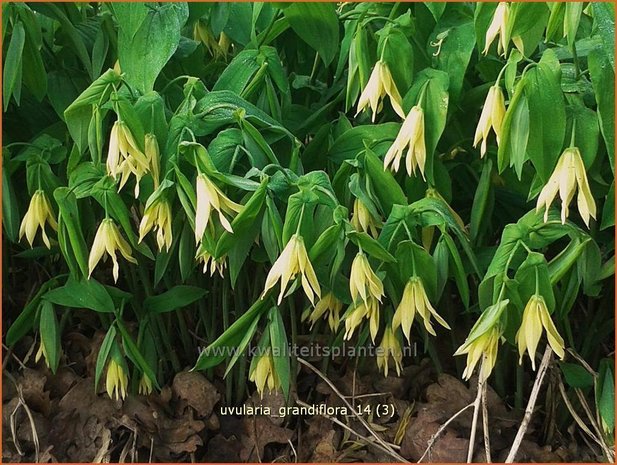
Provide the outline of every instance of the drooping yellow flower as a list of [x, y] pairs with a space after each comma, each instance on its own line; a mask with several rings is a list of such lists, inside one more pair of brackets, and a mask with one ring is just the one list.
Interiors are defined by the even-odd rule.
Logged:
[[23, 218], [20, 226], [19, 235], [20, 240], [25, 234], [28, 242], [32, 248], [34, 239], [36, 235], [37, 229], [41, 228], [41, 234], [44, 242], [48, 249], [51, 247], [49, 239], [45, 230], [45, 224], [48, 223], [51, 228], [57, 231], [58, 226], [49, 202], [43, 190], [37, 190], [32, 197], [27, 211]]
[[535, 354], [543, 329], [545, 329], [549, 343], [553, 351], [562, 359], [564, 358], [564, 341], [558, 332], [551, 318], [544, 298], [540, 295], [533, 295], [528, 302], [524, 310], [521, 325], [517, 333], [515, 338], [519, 351], [519, 363], [522, 363], [523, 355], [527, 351], [531, 361], [533, 370], [535, 370]]
[[141, 242], [147, 233], [154, 228], [157, 232], [156, 238], [158, 247], [160, 252], [165, 248], [168, 252], [171, 247], [173, 239], [172, 228], [172, 221], [171, 208], [168, 200], [162, 198], [158, 198], [146, 206], [139, 228], [139, 242]]
[[413, 276], [408, 281], [404, 289], [402, 298], [395, 312], [392, 323], [393, 329], [397, 329], [400, 325], [406, 338], [410, 343], [410, 331], [416, 312], [422, 318], [424, 325], [429, 334], [436, 335], [435, 331], [430, 321], [432, 315], [439, 324], [448, 329], [450, 328], [446, 321], [438, 314], [431, 304], [427, 296], [421, 277]]
[[197, 177], [196, 186], [196, 195], [197, 199], [195, 225], [195, 233], [196, 243], [200, 242], [206, 229], [211, 223], [211, 213], [213, 209], [218, 213], [218, 217], [222, 227], [233, 234], [233, 230], [229, 220], [224, 214], [232, 216], [240, 211], [242, 206], [230, 200], [204, 173], [200, 173]]
[[379, 311], [379, 301], [375, 298], [369, 295], [366, 300], [360, 300], [354, 303], [351, 311], [345, 317], [345, 330], [344, 340], [350, 340], [354, 333], [356, 328], [360, 325], [365, 318], [369, 320], [369, 328], [372, 341], [374, 342], [378, 332], [380, 316]]
[[363, 252], [359, 252], [352, 263], [350, 278], [350, 291], [352, 299], [355, 303], [360, 298], [366, 304], [370, 296], [380, 302], [384, 293], [383, 283], [379, 277], [375, 274], [370, 265], [366, 256]]
[[472, 375], [476, 365], [482, 357], [480, 372], [480, 377], [482, 381], [486, 381], [490, 375], [495, 364], [498, 350], [498, 344], [503, 332], [499, 325], [497, 324], [492, 326], [479, 336], [471, 340], [467, 339], [463, 345], [453, 354], [458, 355], [467, 354], [467, 360], [466, 367], [463, 373], [463, 378], [468, 380]]
[[136, 177], [135, 196], [137, 198], [139, 194], [139, 183], [142, 177], [149, 172], [151, 168], [149, 159], [140, 149], [133, 135], [127, 125], [122, 121], [116, 121], [111, 130], [107, 161], [107, 173], [115, 179], [121, 176], [119, 190], [123, 188], [132, 173]]
[[214, 259], [212, 255], [208, 252], [204, 251], [195, 258], [203, 263], [203, 273], [209, 272], [210, 276], [213, 276], [215, 272], [218, 272], [221, 277], [224, 277], [224, 271], [226, 267], [226, 256], [222, 256], [222, 257], [218, 259]]
[[123, 257], [130, 262], [136, 264], [137, 260], [131, 255], [131, 248], [128, 242], [121, 236], [120, 232], [112, 219], [106, 218], [101, 223], [96, 233], [95, 238], [89, 256], [88, 265], [89, 263], [89, 278], [97, 265], [105, 253], [112, 257], [113, 265], [113, 270], [114, 282], [117, 282], [119, 273], [119, 266], [116, 255], [116, 251], [119, 250]]
[[489, 48], [497, 36], [499, 36], [497, 50], [499, 55], [506, 56], [509, 39], [508, 26], [508, 22], [510, 14], [508, 2], [499, 2], [494, 14], [491, 22], [487, 30], [485, 40], [485, 47], [483, 51], [485, 55], [488, 53]]
[[41, 337], [40, 345], [35, 357], [35, 363], [38, 363], [41, 358], [43, 357], [45, 363], [48, 368], [52, 368], [50, 366], [48, 352], [44, 343], [43, 339]]
[[384, 294], [383, 284], [380, 278], [375, 274], [370, 265], [366, 256], [363, 252], [359, 252], [352, 263], [350, 278], [350, 291], [353, 302], [353, 309], [346, 317], [345, 321], [346, 331], [344, 339], [347, 340], [351, 338], [355, 330], [360, 324], [364, 318], [369, 319], [371, 337], [374, 342], [379, 328], [379, 305]]
[[372, 111], [372, 121], [374, 122], [378, 112], [381, 111], [383, 98], [388, 94], [393, 110], [402, 118], [406, 117], [402, 108], [402, 98], [397, 88], [387, 64], [380, 60], [375, 65], [367, 83], [359, 99], [356, 116], [369, 105]]
[[157, 189], [159, 185], [160, 169], [160, 152], [158, 142], [156, 136], [153, 134], [146, 134], [145, 139], [145, 154], [147, 161], [148, 159], [149, 166], [153, 180], [154, 188]]
[[556, 196], [558, 191], [562, 202], [561, 217], [562, 222], [564, 224], [569, 214], [569, 205], [578, 187], [578, 195], [577, 200], [579, 212], [585, 224], [589, 227], [590, 217], [596, 219], [596, 205], [588, 183], [585, 167], [581, 157], [580, 150], [576, 147], [570, 147], [564, 151], [558, 161], [556, 166], [547, 183], [539, 194], [537, 202], [536, 211], [545, 208], [544, 220], [547, 221], [549, 208]]
[[384, 169], [391, 168], [393, 172], [398, 172], [405, 148], [407, 150], [405, 158], [406, 170], [409, 176], [415, 174], [417, 167], [423, 178], [426, 159], [425, 131], [424, 126], [424, 114], [423, 110], [420, 106], [416, 105], [410, 111], [405, 119], [395, 140], [384, 157]]
[[390, 325], [387, 325], [384, 332], [382, 340], [376, 355], [378, 368], [384, 372], [384, 376], [387, 378], [389, 370], [389, 357], [391, 356], [395, 364], [397, 375], [400, 376], [402, 365], [402, 361], [403, 355], [401, 345], [399, 341], [396, 337]]
[[375, 238], [377, 238], [379, 234], [378, 228], [381, 228], [381, 221], [377, 218], [374, 217], [364, 203], [357, 197], [354, 202], [354, 207], [351, 222], [355, 229], [361, 232], [365, 232], [371, 235]]
[[128, 383], [128, 376], [122, 365], [117, 363], [112, 357], [108, 363], [106, 378], [106, 390], [110, 398], [118, 400], [126, 398]]
[[269, 349], [266, 354], [255, 356], [259, 359], [250, 367], [252, 368], [249, 374], [249, 380], [255, 383], [259, 394], [262, 398], [266, 385], [269, 391], [271, 392], [280, 388], [280, 381], [275, 371], [274, 360]]
[[227, 35], [223, 32], [221, 32], [218, 42], [218, 47], [220, 55], [214, 58], [217, 58], [221, 56], [225, 58], [226, 58], [228, 53], [229, 53], [229, 49], [231, 45], [231, 41], [228, 35]]
[[140, 395], [142, 395], [146, 396], [152, 393], [153, 389], [152, 381], [150, 379], [146, 374], [143, 374], [139, 382], [138, 391]]
[[497, 84], [490, 87], [475, 133], [473, 146], [476, 147], [481, 140], [481, 157], [484, 157], [486, 152], [488, 135], [492, 127], [495, 134], [497, 143], [499, 145], [503, 121], [506, 110], [504, 96], [500, 86]]
[[313, 306], [315, 294], [319, 299], [321, 296], [321, 291], [320, 286], [306, 250], [302, 236], [294, 233], [279, 257], [274, 263], [267, 276], [264, 290], [261, 296], [262, 300], [269, 290], [274, 287], [277, 281], [281, 281], [280, 291], [278, 299], [278, 304], [280, 304], [290, 281], [299, 274], [301, 275], [301, 283], [305, 293]]
[[332, 332], [336, 332], [340, 321], [340, 313], [343, 304], [339, 299], [335, 297], [333, 293], [329, 292], [322, 297], [316, 304], [312, 312], [308, 315], [308, 319], [311, 324], [311, 330], [318, 319], [323, 318], [327, 318], [330, 329]]

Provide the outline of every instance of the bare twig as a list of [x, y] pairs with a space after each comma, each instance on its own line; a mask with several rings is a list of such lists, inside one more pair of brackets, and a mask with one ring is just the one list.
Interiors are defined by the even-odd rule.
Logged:
[[561, 395], [568, 410], [581, 430], [586, 433], [589, 437], [602, 447], [600, 439], [595, 436], [576, 412], [567, 395], [563, 381], [559, 378], [559, 388]]
[[[408, 461], [403, 458], [394, 452], [393, 453], [385, 447], [378, 443], [377, 443], [372, 439], [362, 435], [335, 417], [330, 416], [326, 414], [318, 414], [321, 416], [340, 426], [367, 444], [373, 446], [377, 448], [396, 459], [397, 461], [406, 462]], [[304, 402], [297, 399], [296, 402], [300, 407], [310, 408], [310, 405]]]
[[443, 424], [441, 426], [436, 433], [432, 435], [427, 445], [427, 447], [423, 454], [418, 461], [418, 463], [421, 463], [427, 454], [428, 454], [435, 442], [438, 438], [451, 422], [464, 412], [466, 410], [474, 405], [474, 403], [470, 403], [458, 411]]
[[606, 444], [604, 440], [599, 426], [596, 421], [586, 400], [581, 390], [575, 387], [575, 391], [584, 410], [599, 440], [599, 443], [606, 457], [609, 462], [614, 462], [614, 454]]
[[485, 382], [482, 386], [482, 397], [481, 401], [482, 405], [483, 430], [486, 460], [487, 464], [491, 462], [490, 441], [490, 436], [488, 422], [488, 417], [487, 394], [487, 383]]
[[552, 350], [549, 344], [547, 345], [533, 386], [523, 419], [517, 433], [509, 453], [506, 459], [505, 463], [513, 463], [521, 443], [529, 425], [531, 418], [537, 399], [541, 385], [549, 365], [552, 355]]
[[356, 412], [356, 410], [336, 387], [324, 374], [311, 364], [305, 360], [299, 357], [297, 357], [298, 362], [308, 368], [320, 377], [324, 381], [325, 381], [335, 394], [341, 399], [360, 422], [377, 441], [384, 448], [388, 451], [391, 456], [395, 457], [402, 462], [407, 462], [407, 460], [401, 456], [392, 448], [390, 444], [385, 441], [374, 431], [363, 417]]
[[[467, 459], [467, 463], [471, 463], [473, 458], [473, 454], [475, 445], [475, 440], [477, 428], [477, 423], [481, 400], [482, 390], [483, 385], [486, 383], [482, 381], [482, 376], [479, 376], [478, 379], [477, 393], [473, 405], [474, 409], [471, 430], [468, 449]], [[486, 355], [483, 356], [486, 357]]]

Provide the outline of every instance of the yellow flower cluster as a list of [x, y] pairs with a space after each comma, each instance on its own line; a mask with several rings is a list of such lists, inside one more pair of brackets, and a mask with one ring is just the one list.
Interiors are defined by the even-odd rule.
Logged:
[[118, 400], [126, 398], [128, 383], [128, 376], [124, 368], [112, 358], [111, 358], [108, 364], [106, 376], [106, 391], [110, 398]]
[[269, 290], [280, 280], [281, 284], [278, 302], [280, 304], [290, 281], [298, 275], [301, 277], [301, 283], [305, 293], [314, 306], [314, 296], [321, 297], [321, 290], [314, 270], [307, 253], [302, 236], [294, 234], [290, 239], [279, 257], [275, 262], [270, 270], [266, 279], [265, 287], [261, 297], [263, 299]]
[[355, 330], [365, 318], [369, 320], [369, 327], [372, 340], [375, 341], [376, 336], [379, 328], [379, 308], [384, 292], [383, 284], [381, 280], [372, 269], [364, 252], [359, 252], [352, 263], [349, 287], [352, 299], [353, 305], [351, 312], [346, 316], [345, 323], [346, 331], [344, 337], [345, 341], [351, 339]]
[[249, 374], [249, 380], [256, 383], [257, 390], [262, 397], [266, 386], [270, 392], [279, 388], [280, 386], [280, 381], [276, 373], [274, 365], [274, 359], [269, 350], [266, 354], [256, 356], [257, 358]]
[[51, 247], [49, 239], [45, 230], [46, 222], [53, 229], [57, 231], [58, 226], [49, 202], [43, 190], [37, 190], [32, 197], [27, 211], [22, 220], [19, 231], [19, 240], [25, 235], [31, 248], [37, 231], [40, 227], [43, 240], [48, 249]]

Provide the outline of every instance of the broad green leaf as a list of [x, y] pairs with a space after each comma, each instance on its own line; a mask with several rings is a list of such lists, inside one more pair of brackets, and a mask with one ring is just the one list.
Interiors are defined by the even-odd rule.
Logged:
[[295, 2], [284, 9], [284, 14], [295, 33], [296, 32], [300, 38], [317, 51], [326, 66], [330, 64], [334, 58], [339, 48], [339, 27], [338, 18], [336, 14], [336, 5], [332, 3], [309, 3]]
[[[153, 89], [157, 77], [178, 46], [181, 29], [188, 18], [188, 8], [186, 3], [168, 3], [164, 4], [151, 4], [146, 7], [147, 13], [131, 37], [132, 29], [121, 23], [121, 32], [119, 36], [118, 51], [120, 66], [128, 81], [144, 93]], [[139, 21], [143, 13], [137, 13], [131, 20]], [[139, 9], [138, 5], [130, 8]]]
[[579, 388], [587, 388], [593, 386], [594, 382], [593, 377], [586, 369], [579, 365], [571, 363], [559, 363], [559, 366], [564, 376], [565, 381], [570, 387]]
[[284, 396], [288, 398], [291, 385], [290, 358], [286, 333], [280, 310], [278, 307], [271, 307], [268, 317], [270, 321], [269, 323], [270, 343], [271, 341], [274, 364], [274, 369], [280, 381]]
[[43, 295], [42, 298], [54, 304], [71, 308], [85, 308], [104, 313], [112, 313], [116, 310], [112, 299], [105, 287], [97, 281], [92, 278], [78, 281], [70, 277], [64, 286], [50, 290]]
[[23, 62], [22, 57], [25, 40], [25, 31], [22, 22], [17, 22], [14, 26], [8, 48], [5, 56], [3, 76], [3, 89], [4, 109], [6, 113], [12, 95], [18, 104], [20, 103], [20, 97], [22, 74], [22, 68]]
[[159, 295], [149, 297], [144, 300], [143, 305], [144, 309], [149, 313], [164, 313], [184, 308], [204, 297], [209, 291], [200, 287], [184, 285], [178, 285]]
[[615, 76], [614, 69], [610, 65], [608, 53], [604, 48], [596, 48], [590, 52], [588, 59], [589, 70], [597, 104], [601, 131], [605, 142], [606, 148], [609, 158], [611, 168], [614, 172], [615, 132], [615, 109], [614, 105], [615, 99]]
[[110, 352], [113, 344], [115, 344], [116, 329], [113, 324], [108, 330], [99, 349], [96, 362], [95, 369], [95, 380], [94, 387], [96, 392], [98, 389], [99, 381], [109, 357]]

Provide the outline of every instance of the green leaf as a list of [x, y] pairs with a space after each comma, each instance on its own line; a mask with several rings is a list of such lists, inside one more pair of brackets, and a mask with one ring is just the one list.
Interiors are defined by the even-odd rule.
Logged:
[[100, 378], [102, 374], [108, 359], [112, 346], [115, 342], [116, 330], [113, 324], [108, 330], [99, 350], [97, 357], [95, 368], [95, 384], [94, 382], [95, 391], [97, 391], [99, 383]]
[[239, 345], [248, 329], [254, 324], [254, 320], [260, 318], [267, 308], [265, 300], [258, 299], [244, 314], [235, 320], [231, 326], [212, 343], [200, 353], [197, 361], [191, 371], [196, 370], [202, 371], [218, 365], [226, 358], [233, 353], [232, 350]]
[[159, 387], [155, 373], [143, 356], [124, 325], [121, 320], [116, 320], [118, 328], [122, 337], [123, 345], [126, 354], [133, 363], [152, 381], [155, 387]]
[[11, 96], [14, 96], [18, 105], [20, 102], [21, 81], [22, 77], [22, 57], [25, 40], [25, 31], [22, 22], [17, 22], [14, 26], [8, 48], [5, 56], [3, 76], [3, 88], [4, 110], [7, 110]]
[[88, 276], [88, 254], [86, 244], [81, 227], [80, 217], [76, 198], [72, 191], [67, 187], [59, 187], [54, 192], [54, 197], [59, 207], [58, 224], [66, 227], [69, 241], [72, 250], [84, 278]]
[[285, 328], [279, 307], [271, 307], [268, 317], [270, 321], [269, 326], [270, 339], [272, 347], [274, 365], [274, 369], [280, 381], [285, 398], [288, 399], [291, 385], [291, 380], [290, 357]]
[[85, 308], [104, 313], [112, 313], [116, 310], [112, 299], [108, 292], [102, 284], [93, 279], [78, 281], [70, 276], [65, 285], [59, 288], [53, 289], [44, 294], [42, 298], [57, 305], [73, 308]]
[[370, 147], [372, 151], [381, 156], [384, 155], [395, 139], [400, 129], [400, 124], [396, 123], [385, 123], [376, 125], [356, 126], [346, 131], [333, 142], [328, 152], [328, 159], [332, 160], [334, 163], [339, 164], [346, 160], [354, 159], [364, 150], [366, 146]]
[[614, 105], [615, 99], [615, 76], [614, 69], [609, 64], [608, 52], [602, 48], [596, 48], [590, 52], [588, 59], [588, 65], [598, 109], [598, 115], [600, 122], [600, 129], [605, 142], [606, 148], [609, 158], [611, 168], [614, 174], [615, 129], [615, 109]]
[[[131, 28], [124, 22], [120, 23], [120, 33], [118, 39], [118, 53], [120, 65], [128, 81], [144, 93], [153, 89], [155, 81], [159, 74], [178, 46], [180, 40], [181, 30], [188, 18], [188, 8], [186, 3], [167, 3], [163, 4], [147, 4], [146, 9], [146, 14], [139, 26], [131, 37], [135, 22], [144, 15], [141, 11], [131, 17]], [[118, 13], [115, 18], [122, 17]], [[140, 7], [130, 7], [136, 9]]]
[[596, 405], [602, 421], [605, 426], [605, 433], [610, 435], [614, 429], [615, 425], [615, 404], [614, 381], [614, 360], [608, 359], [603, 359], [600, 364], [600, 371], [598, 381], [596, 388]]
[[565, 104], [560, 84], [560, 73], [555, 73], [550, 61], [556, 59], [552, 50], [548, 49], [544, 54], [541, 61], [527, 72], [525, 91], [529, 108], [529, 137], [527, 147], [527, 153], [542, 181], [546, 182], [550, 176], [560, 155], [563, 148], [566, 124]]
[[41, 343], [44, 344], [45, 350], [47, 357], [47, 362], [53, 374], [55, 374], [60, 360], [60, 335], [55, 311], [53, 306], [50, 302], [43, 300], [40, 306], [40, 331]]
[[372, 182], [372, 186], [386, 217], [389, 216], [394, 205], [407, 205], [407, 199], [403, 191], [390, 171], [384, 170], [383, 163], [371, 150], [366, 150], [364, 158], [365, 170]]
[[502, 139], [498, 148], [498, 169], [501, 174], [507, 165], [515, 167], [517, 173], [520, 177], [523, 165], [527, 159], [527, 155], [526, 151], [528, 143], [530, 130], [530, 116], [528, 100], [525, 94], [525, 87], [527, 83], [527, 76], [525, 75], [519, 81], [515, 88], [509, 105], [504, 118], [502, 126]]
[[352, 230], [347, 233], [347, 238], [349, 239], [369, 255], [384, 262], [394, 262], [395, 258], [378, 242], [366, 233], [354, 231]]
[[2, 221], [4, 229], [8, 239], [12, 242], [17, 242], [20, 225], [20, 218], [16, 194], [13, 185], [8, 169], [5, 164], [2, 170]]
[[186, 307], [204, 297], [209, 291], [200, 287], [184, 285], [177, 285], [164, 293], [146, 298], [142, 304], [148, 313], [164, 313], [179, 309]]
[[339, 28], [338, 19], [336, 13], [336, 5], [332, 3], [309, 3], [295, 2], [284, 9], [284, 14], [292, 28], [300, 38], [318, 52], [324, 63], [327, 66], [332, 62], [339, 48]]
[[602, 49], [605, 51], [608, 62], [612, 69], [614, 76], [615, 66], [614, 56], [615, 50], [615, 16], [614, 5], [610, 3], [594, 2], [592, 4], [594, 23], [602, 39], [603, 45]]
[[[593, 386], [594, 382], [592, 374], [587, 371], [586, 369], [579, 365], [570, 363], [559, 363], [560, 368], [564, 376], [565, 381], [570, 387], [577, 388], [587, 388]], [[614, 409], [614, 402], [613, 407]]]
[[232, 248], [235, 243], [248, 234], [254, 237], [258, 222], [264, 210], [265, 202], [265, 198], [267, 194], [268, 180], [266, 177], [262, 182], [259, 188], [253, 194], [233, 220], [231, 224], [233, 233], [224, 230], [217, 243], [214, 258], [219, 258], [223, 256]]
[[492, 186], [491, 182], [492, 164], [492, 160], [488, 156], [483, 166], [479, 182], [475, 193], [471, 210], [470, 227], [470, 236], [472, 241], [476, 240], [481, 229], [485, 228], [488, 223], [485, 216], [485, 212]]
[[[442, 40], [440, 34], [445, 36], [440, 48], [434, 49], [433, 54], [437, 54], [435, 59], [438, 69], [447, 73], [450, 79], [449, 88], [450, 95], [453, 101], [459, 101], [464, 79], [470, 59], [476, 43], [473, 18], [466, 15], [461, 8], [453, 6], [444, 15], [436, 26], [432, 36], [435, 44]], [[448, 2], [436, 3], [431, 2], [424, 5], [444, 5]]]
[[20, 339], [32, 329], [42, 296], [51, 288], [56, 287], [58, 278], [53, 278], [43, 284], [37, 292], [25, 306], [9, 328], [6, 335], [6, 344], [10, 347], [14, 346]]

